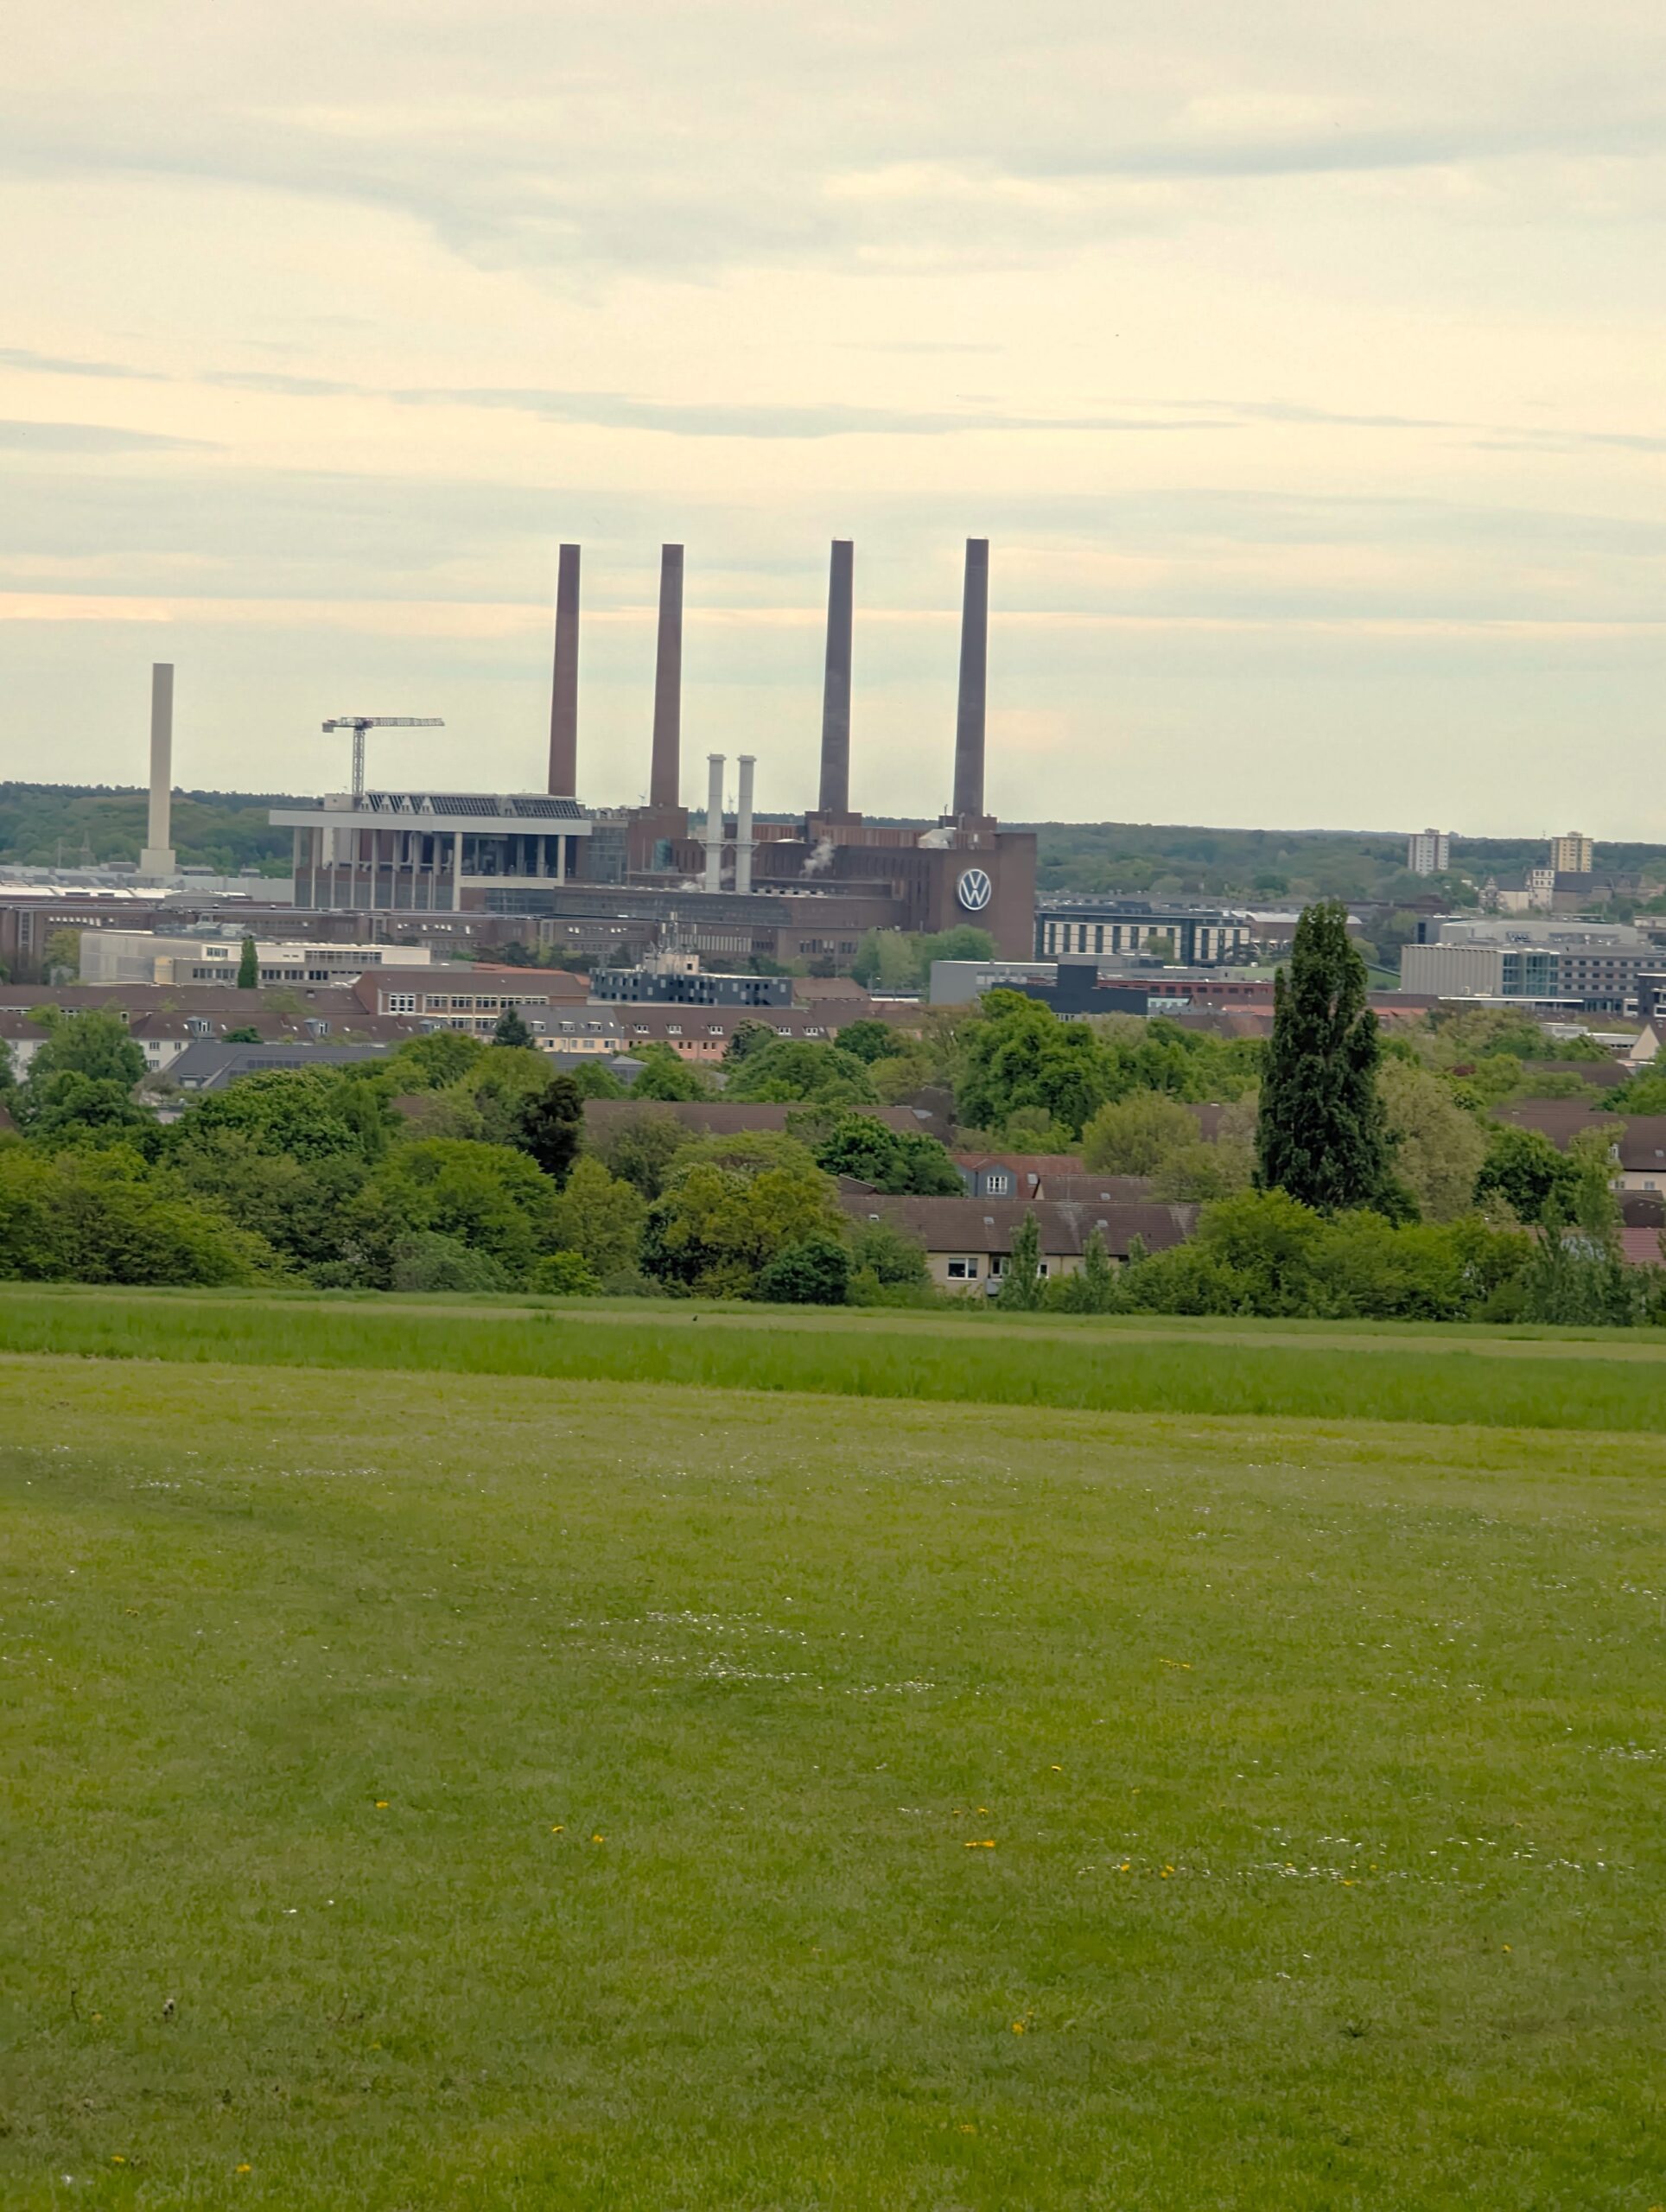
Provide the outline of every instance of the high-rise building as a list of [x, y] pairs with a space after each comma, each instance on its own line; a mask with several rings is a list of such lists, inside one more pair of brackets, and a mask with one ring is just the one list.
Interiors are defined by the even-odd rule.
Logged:
[[1551, 868], [1558, 874], [1587, 875], [1594, 872], [1594, 845], [1592, 840], [1580, 832], [1571, 830], [1550, 840], [1548, 859]]
[[1430, 828], [1412, 836], [1408, 839], [1406, 865], [1408, 871], [1421, 877], [1448, 873], [1450, 863], [1450, 834]]

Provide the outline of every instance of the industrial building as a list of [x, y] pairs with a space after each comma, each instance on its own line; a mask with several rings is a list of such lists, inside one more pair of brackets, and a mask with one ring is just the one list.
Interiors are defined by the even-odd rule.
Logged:
[[645, 806], [609, 811], [585, 808], [578, 797], [580, 548], [563, 546], [558, 569], [546, 791], [520, 794], [372, 790], [327, 796], [311, 805], [274, 809], [271, 822], [293, 830], [296, 910], [352, 909], [390, 915], [526, 915], [550, 941], [571, 942], [559, 932], [656, 931], [675, 923], [703, 954], [841, 963], [870, 928], [932, 933], [965, 921], [987, 928], [1003, 956], [1021, 958], [1032, 950], [1036, 844], [1033, 833], [1005, 830], [985, 808], [989, 541], [973, 538], [965, 548], [952, 809], [929, 829], [869, 823], [850, 804], [855, 548], [845, 539], [832, 544], [825, 647], [819, 788], [813, 805], [790, 823], [755, 820], [754, 757], [739, 755], [737, 809], [725, 814], [726, 757], [709, 757], [705, 817], [696, 835], [682, 793], [681, 728], [684, 548], [662, 548], [648, 800]]
[[[164, 984], [236, 986], [245, 939], [239, 934], [167, 935], [159, 932], [88, 929], [79, 940], [79, 978], [86, 984], [148, 982]], [[258, 988], [301, 983], [348, 982], [372, 966], [428, 967], [432, 960], [429, 947], [382, 944], [286, 944], [254, 939]]]
[[1040, 957], [1140, 956], [1185, 966], [1209, 966], [1252, 957], [1256, 936], [1248, 918], [1215, 911], [1155, 909], [1129, 901], [1087, 899], [1049, 899], [1036, 912], [1034, 953]]
[[1428, 926], [1434, 941], [1407, 944], [1401, 954], [1402, 990], [1445, 999], [1520, 1000], [1591, 1012], [1625, 1013], [1637, 1001], [1640, 979], [1647, 970], [1659, 967], [1660, 951], [1637, 929], [1628, 925], [1441, 918]]

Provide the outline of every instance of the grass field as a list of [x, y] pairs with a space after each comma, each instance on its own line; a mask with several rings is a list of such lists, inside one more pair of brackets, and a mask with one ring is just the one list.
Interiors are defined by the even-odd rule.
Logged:
[[678, 1383], [823, 1395], [1143, 1411], [1666, 1432], [1666, 1334], [1656, 1332], [1558, 1332], [1215, 1324], [1146, 1319], [1116, 1326], [1099, 1319], [949, 1314], [550, 1301], [542, 1310], [431, 1300], [353, 1301], [0, 1288], [0, 1353], [43, 1351], [101, 1357]]
[[[0, 1302], [0, 1474], [6, 1498], [7, 1826], [0, 2202], [10, 2207], [583, 2208], [583, 2212], [1056, 2208], [1645, 2212], [1666, 2201], [1662, 2124], [1666, 1574], [1661, 1423], [1611, 1413], [1660, 1402], [1656, 1349], [1561, 1341], [1006, 1327], [573, 1315], [16, 1294]], [[1107, 1409], [1103, 1396], [1221, 1392], [1331, 1391], [1345, 1413]], [[1000, 1403], [1024, 1357], [1057, 1392], [1086, 1363], [1098, 1401]], [[872, 1394], [917, 1357], [935, 1402]], [[1538, 1391], [1539, 1426], [1501, 1426], [1502, 1400]], [[949, 1390], [951, 1363], [1000, 1387]]]

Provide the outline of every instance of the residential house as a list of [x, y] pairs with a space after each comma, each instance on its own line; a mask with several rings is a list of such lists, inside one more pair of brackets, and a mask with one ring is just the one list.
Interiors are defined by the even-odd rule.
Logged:
[[1050, 1185], [1055, 1177], [1081, 1171], [1083, 1164], [1078, 1155], [1022, 1155], [956, 1150], [951, 1155], [970, 1197], [1033, 1199], [1052, 1195]]
[[1626, 1119], [1615, 1134], [1611, 1150], [1618, 1168], [1613, 1187], [1618, 1192], [1666, 1192], [1666, 1116], [1636, 1116]]
[[1199, 1211], [1197, 1206], [1148, 1203], [1098, 1205], [976, 1198], [890, 1197], [878, 1194], [845, 1197], [840, 1201], [855, 1218], [887, 1222], [922, 1245], [933, 1283], [948, 1290], [994, 1294], [1008, 1270], [1014, 1243], [1027, 1217], [1033, 1216], [1038, 1227], [1041, 1274], [1051, 1278], [1079, 1271], [1089, 1241], [1097, 1228], [1114, 1263], [1125, 1263], [1136, 1242], [1148, 1252], [1167, 1249], [1189, 1238]]

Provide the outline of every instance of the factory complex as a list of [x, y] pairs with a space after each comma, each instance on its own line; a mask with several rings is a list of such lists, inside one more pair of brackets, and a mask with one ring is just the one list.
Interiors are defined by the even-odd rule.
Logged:
[[1018, 957], [1032, 950], [1035, 882], [1034, 834], [1003, 830], [984, 806], [989, 583], [988, 540], [966, 543], [952, 810], [931, 828], [870, 824], [850, 804], [855, 550], [849, 540], [834, 541], [830, 561], [819, 786], [814, 804], [792, 822], [758, 822], [754, 812], [755, 756], [738, 755], [736, 808], [725, 812], [726, 756], [708, 756], [704, 810], [696, 830], [684, 801], [681, 722], [684, 548], [662, 548], [648, 803], [631, 809], [593, 810], [580, 797], [580, 547], [563, 545], [558, 570], [546, 789], [520, 793], [359, 789], [271, 810], [271, 823], [293, 831], [296, 910], [367, 914], [530, 916], [544, 938], [582, 952], [610, 950], [621, 925], [677, 926], [703, 955], [789, 961], [848, 958], [868, 929], [935, 932], [968, 921], [989, 931], [999, 951]]

